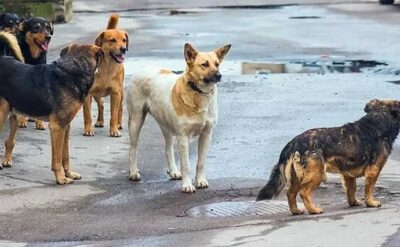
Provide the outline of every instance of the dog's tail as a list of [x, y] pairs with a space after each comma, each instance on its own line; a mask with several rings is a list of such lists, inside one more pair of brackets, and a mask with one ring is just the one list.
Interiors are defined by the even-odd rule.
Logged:
[[13, 34], [6, 32], [0, 32], [0, 56], [4, 56], [8, 55], [8, 52], [12, 52], [10, 53], [18, 60], [23, 63], [24, 63], [24, 58], [22, 54], [21, 49], [16, 38]]
[[106, 29], [116, 29], [118, 25], [119, 19], [119, 15], [115, 13], [111, 14], [111, 15], [109, 19], [108, 24]]
[[273, 168], [268, 183], [260, 190], [256, 199], [257, 201], [264, 200], [269, 200], [277, 197], [291, 180], [292, 169], [294, 168], [296, 162], [300, 164], [300, 154], [297, 152], [294, 153], [284, 159], [281, 158], [279, 162]]

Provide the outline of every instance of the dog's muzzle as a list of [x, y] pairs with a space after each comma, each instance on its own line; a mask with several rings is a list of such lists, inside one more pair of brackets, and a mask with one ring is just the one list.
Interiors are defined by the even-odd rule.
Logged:
[[217, 83], [221, 81], [222, 75], [218, 72], [216, 73], [210, 77], [208, 77], [204, 78], [204, 82], [208, 84], [213, 83]]

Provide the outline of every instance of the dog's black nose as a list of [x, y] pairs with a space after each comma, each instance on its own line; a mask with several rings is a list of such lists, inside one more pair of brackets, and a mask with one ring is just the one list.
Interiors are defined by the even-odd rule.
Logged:
[[120, 50], [122, 54], [125, 54], [127, 50], [127, 48], [125, 47], [121, 47]]
[[215, 75], [214, 73], [213, 80], [215, 82], [220, 82], [222, 76], [218, 71]]
[[46, 35], [45, 38], [46, 41], [49, 42], [50, 42], [51, 38], [51, 35]]

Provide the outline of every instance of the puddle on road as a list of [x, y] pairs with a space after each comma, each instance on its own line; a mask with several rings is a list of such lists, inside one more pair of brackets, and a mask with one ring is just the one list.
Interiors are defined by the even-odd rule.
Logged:
[[[325, 59], [296, 59], [277, 61], [268, 61], [264, 62], [260, 61], [248, 61], [226, 60], [221, 67], [221, 73], [224, 75], [252, 75], [278, 73], [315, 73], [319, 74], [334, 73], [360, 73], [372, 68], [379, 68], [375, 71], [383, 70], [380, 68], [387, 66], [387, 63], [371, 60], [352, 60], [330, 59]], [[149, 66], [160, 68], [164, 68], [181, 73], [186, 67], [184, 59], [173, 59], [149, 57], [137, 57], [135, 58], [128, 58], [125, 63], [126, 74], [130, 76], [138, 72], [143, 68]]]

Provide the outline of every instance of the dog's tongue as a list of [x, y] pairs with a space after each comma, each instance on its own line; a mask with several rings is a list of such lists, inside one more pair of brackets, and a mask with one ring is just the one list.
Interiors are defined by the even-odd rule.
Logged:
[[115, 56], [116, 60], [120, 63], [123, 63], [125, 59], [123, 56]]
[[44, 51], [48, 51], [48, 43], [44, 42], [46, 43], [40, 43], [41, 50], [42, 48]]

